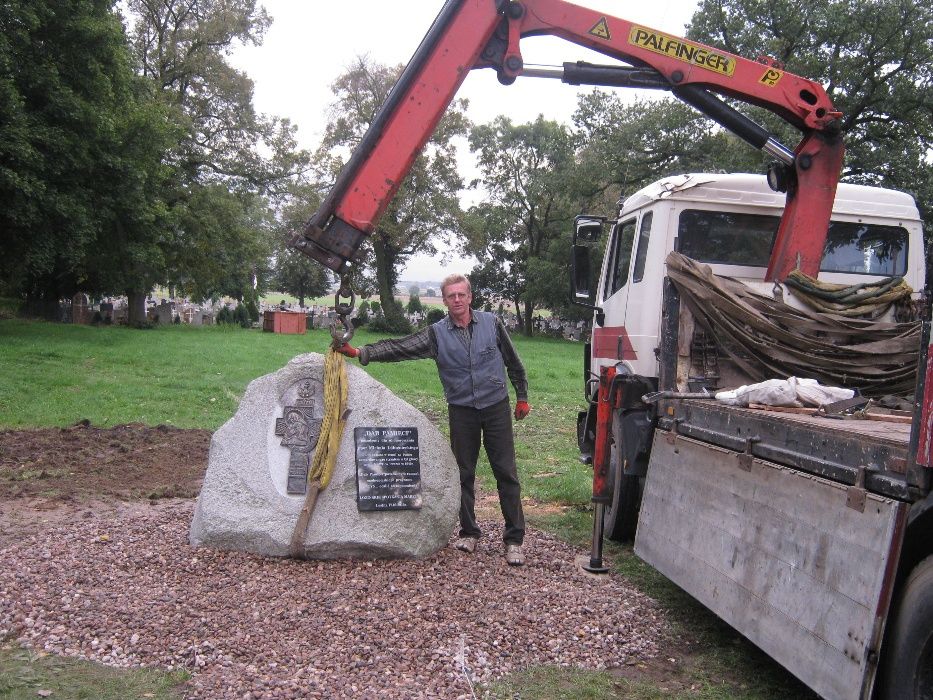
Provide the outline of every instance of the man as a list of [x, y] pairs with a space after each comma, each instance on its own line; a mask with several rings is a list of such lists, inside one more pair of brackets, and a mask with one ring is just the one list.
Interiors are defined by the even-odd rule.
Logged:
[[475, 472], [481, 441], [484, 446], [497, 483], [501, 511], [505, 522], [504, 542], [506, 562], [514, 567], [525, 564], [522, 549], [525, 527], [516, 465], [510, 406], [505, 382], [506, 372], [516, 392], [515, 420], [523, 420], [531, 410], [527, 402], [527, 382], [524, 368], [503, 324], [495, 314], [471, 310], [472, 294], [469, 281], [463, 274], [451, 274], [441, 284], [443, 304], [448, 308], [448, 315], [440, 321], [404, 338], [383, 340], [357, 349], [346, 343], [337, 350], [348, 357], [358, 357], [363, 366], [373, 361], [395, 361], [430, 358], [435, 360], [448, 404], [451, 446], [459, 467], [461, 488], [460, 531], [455, 546], [464, 552], [473, 553], [481, 533], [475, 518]]

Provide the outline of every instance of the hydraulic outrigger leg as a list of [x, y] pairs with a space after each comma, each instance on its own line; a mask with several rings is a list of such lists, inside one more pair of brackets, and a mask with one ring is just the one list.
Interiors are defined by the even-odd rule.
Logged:
[[594, 472], [593, 476], [592, 499], [594, 506], [594, 519], [591, 552], [588, 565], [584, 565], [583, 569], [592, 573], [607, 573], [610, 569], [604, 565], [602, 557], [604, 512], [607, 504], [611, 504], [612, 497], [609, 476], [611, 449], [613, 410], [617, 401], [615, 381], [616, 368], [612, 366], [605, 366], [601, 368], [597, 398], [596, 434], [593, 464]]

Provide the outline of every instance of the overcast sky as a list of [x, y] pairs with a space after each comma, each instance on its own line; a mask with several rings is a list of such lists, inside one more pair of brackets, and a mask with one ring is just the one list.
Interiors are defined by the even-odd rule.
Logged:
[[[443, 4], [442, 0], [356, 0], [352, 3], [315, 0], [260, 0], [274, 20], [261, 47], [243, 47], [235, 52], [231, 62], [250, 76], [255, 84], [254, 104], [260, 112], [285, 117], [297, 125], [300, 146], [315, 149], [326, 125], [326, 112], [333, 99], [329, 86], [360, 54], [368, 54], [374, 61], [387, 65], [407, 63]], [[574, 88], [556, 80], [521, 78], [512, 86], [500, 86], [492, 70], [474, 70], [467, 78], [457, 96], [469, 99], [468, 116], [475, 122], [486, 122], [503, 113], [517, 123], [532, 121], [541, 113], [547, 118], [568, 123], [576, 105], [578, 92], [592, 88]], [[652, 0], [635, 3], [629, 0], [577, 0], [579, 4], [680, 36], [696, 8], [696, 0]], [[585, 60], [611, 64], [611, 59], [554, 37], [532, 37], [522, 40], [521, 48], [525, 64], [558, 65], [565, 61]], [[403, 280], [437, 281], [451, 270], [468, 272], [471, 262], [457, 259], [445, 265], [442, 260], [415, 256], [401, 276]]]

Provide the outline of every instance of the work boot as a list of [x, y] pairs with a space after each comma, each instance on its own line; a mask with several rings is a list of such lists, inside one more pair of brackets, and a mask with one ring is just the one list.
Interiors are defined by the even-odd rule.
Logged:
[[524, 566], [525, 560], [521, 545], [513, 544], [506, 544], [505, 549], [505, 559], [508, 565], [513, 566]]
[[460, 537], [454, 542], [454, 547], [459, 550], [471, 554], [475, 552], [477, 542], [477, 538], [473, 537]]

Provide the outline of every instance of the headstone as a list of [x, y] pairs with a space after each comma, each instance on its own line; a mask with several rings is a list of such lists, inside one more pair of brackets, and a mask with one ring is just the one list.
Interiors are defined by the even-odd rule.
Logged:
[[[455, 526], [460, 499], [459, 472], [447, 440], [424, 415], [358, 367], [347, 362], [349, 412], [330, 484], [320, 492], [304, 541], [304, 557], [317, 559], [425, 557], [444, 547]], [[213, 434], [208, 468], [188, 536], [192, 545], [247, 551], [265, 555], [288, 556], [290, 539], [306, 496], [288, 492], [304, 475], [304, 467], [316, 440], [317, 423], [323, 416], [323, 355], [309, 354], [296, 357], [283, 369], [250, 382], [235, 416]], [[414, 503], [413, 453], [417, 447], [417, 489], [420, 494], [420, 507], [362, 510], [358, 498], [359, 443], [356, 438], [357, 428], [372, 431], [400, 431], [396, 443], [369, 444], [370, 471], [380, 449], [383, 458], [390, 457], [391, 469], [383, 466], [382, 471], [396, 471], [409, 506]]]
[[112, 323], [114, 320], [114, 304], [111, 302], [102, 302], [99, 308], [99, 312], [102, 319], [105, 323]]
[[88, 295], [79, 292], [75, 294], [72, 300], [72, 321], [76, 324], [89, 324], [92, 317]]
[[153, 310], [153, 320], [161, 325], [168, 324], [172, 324], [174, 319], [173, 314], [173, 304], [171, 304], [165, 300], [162, 300]]

